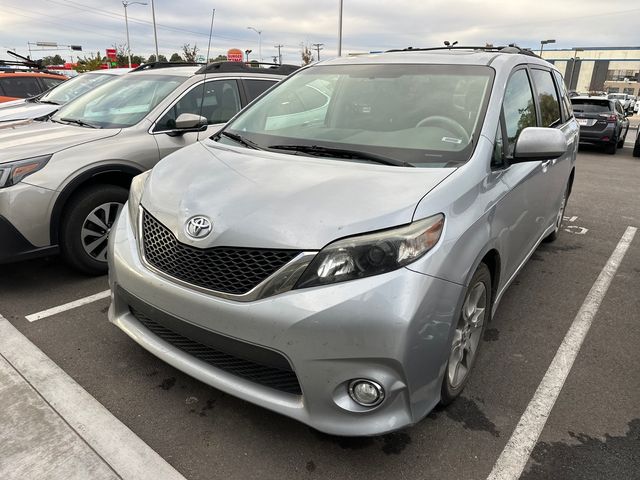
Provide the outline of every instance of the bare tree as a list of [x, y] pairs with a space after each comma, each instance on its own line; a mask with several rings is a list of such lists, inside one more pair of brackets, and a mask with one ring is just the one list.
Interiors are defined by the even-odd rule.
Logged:
[[193, 47], [191, 47], [189, 43], [185, 43], [182, 48], [183, 52], [183, 57], [186, 62], [195, 62], [196, 60], [199, 49], [195, 43]]
[[313, 54], [307, 45], [302, 45], [301, 54], [303, 65], [307, 65], [314, 61], [314, 57]]

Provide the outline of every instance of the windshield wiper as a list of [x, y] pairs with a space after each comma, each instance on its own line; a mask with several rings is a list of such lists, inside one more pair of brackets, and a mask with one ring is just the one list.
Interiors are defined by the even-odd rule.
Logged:
[[379, 155], [362, 151], [313, 145], [296, 145], [288, 144], [286, 145], [275, 145], [269, 146], [270, 149], [289, 150], [314, 155], [364, 160], [385, 165], [407, 167], [416, 167], [410, 163]]
[[54, 101], [48, 100], [37, 100], [39, 104], [40, 103], [56, 105], [60, 105], [60, 103]]
[[260, 150], [263, 150], [258, 145], [250, 140], [243, 137], [237, 134], [232, 133], [225, 131], [223, 131], [218, 134], [218, 139], [222, 135], [231, 139], [249, 148]]
[[70, 123], [76, 124], [80, 126], [98, 129], [103, 127], [94, 124], [83, 121], [83, 120], [65, 117], [59, 119], [60, 121]]

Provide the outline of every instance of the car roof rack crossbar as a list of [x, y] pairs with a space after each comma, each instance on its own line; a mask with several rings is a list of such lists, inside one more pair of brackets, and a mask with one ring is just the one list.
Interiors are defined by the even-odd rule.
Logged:
[[162, 62], [157, 62], [145, 63], [131, 70], [131, 72], [141, 71], [155, 69], [159, 69], [176, 67], [193, 66], [201, 66], [205, 63], [187, 62]]
[[479, 46], [444, 46], [420, 48], [409, 47], [402, 49], [396, 49], [388, 50], [385, 52], [425, 51], [454, 50], [472, 50], [492, 52], [503, 53], [514, 53], [541, 58], [530, 49], [520, 47], [515, 44], [510, 44], [505, 46], [495, 46], [491, 45]]
[[[206, 65], [201, 68], [196, 72], [197, 74], [212, 73], [235, 73], [242, 72], [258, 74], [275, 74], [288, 75], [299, 69], [301, 67], [295, 65], [255, 62], [248, 63], [242, 62], [223, 61], [221, 62], [213, 62]], [[257, 68], [256, 66], [268, 66], [268, 68]]]

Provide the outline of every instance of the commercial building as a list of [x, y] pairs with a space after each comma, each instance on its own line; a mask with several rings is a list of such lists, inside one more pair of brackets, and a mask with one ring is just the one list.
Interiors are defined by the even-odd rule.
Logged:
[[583, 93], [593, 91], [605, 91], [611, 93], [628, 93], [634, 95], [640, 95], [640, 47], [575, 47], [571, 49], [552, 49], [543, 51], [543, 58], [552, 63], [562, 72], [569, 89]]

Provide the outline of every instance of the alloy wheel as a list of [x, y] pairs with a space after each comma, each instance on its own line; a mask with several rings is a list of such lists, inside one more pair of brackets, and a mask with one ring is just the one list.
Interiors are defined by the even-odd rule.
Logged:
[[106, 262], [108, 235], [123, 206], [123, 203], [113, 202], [108, 202], [100, 205], [90, 212], [83, 222], [81, 233], [81, 241], [85, 252], [94, 259], [102, 262]]

